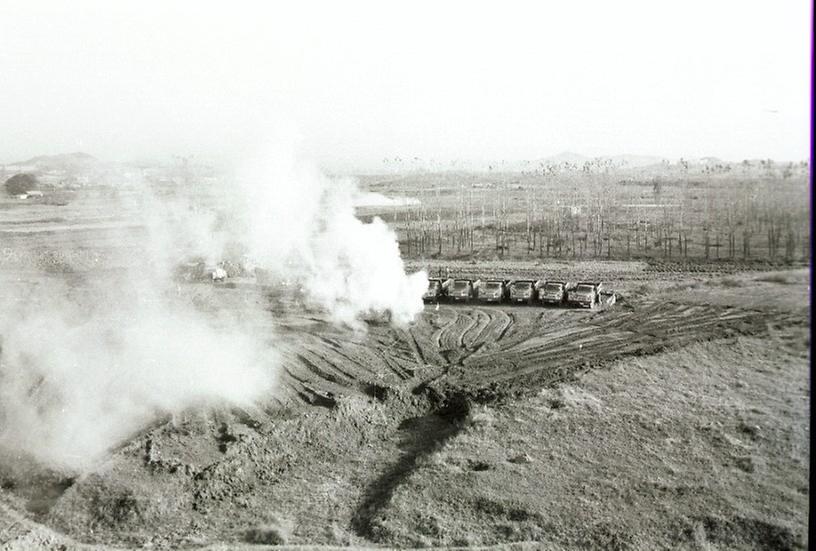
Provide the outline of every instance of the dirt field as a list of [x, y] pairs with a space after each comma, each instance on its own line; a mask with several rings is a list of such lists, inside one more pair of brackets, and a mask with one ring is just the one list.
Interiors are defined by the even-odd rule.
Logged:
[[[192, 411], [175, 419], [161, 420], [117, 449], [103, 467], [79, 477], [37, 469], [3, 473], [1, 519], [7, 548], [66, 541], [137, 546], [167, 546], [241, 542], [353, 545], [447, 546], [539, 541], [557, 548], [728, 548], [793, 549], [806, 546], [809, 441], [807, 364], [809, 349], [806, 271], [713, 278], [676, 289], [624, 293], [614, 308], [600, 312], [520, 307], [428, 306], [421, 320], [406, 331], [372, 323], [367, 333], [350, 333], [274, 300], [278, 331], [298, 336], [285, 341], [285, 369], [276, 394], [257, 410]], [[210, 307], [239, 307], [248, 288], [199, 286], [189, 289]]]
[[[601, 279], [620, 294], [614, 307], [598, 310], [468, 305], [428, 305], [416, 323], [401, 329], [372, 319], [361, 332], [335, 326], [323, 312], [311, 311], [292, 298], [248, 280], [179, 284], [174, 297], [209, 315], [240, 314], [248, 304], [261, 304], [268, 317], [252, 320], [258, 332], [268, 330], [280, 358], [277, 388], [253, 408], [206, 407], [160, 418], [115, 446], [106, 461], [89, 472], [56, 471], [0, 450], [0, 549], [129, 548], [256, 548], [260, 545], [448, 547], [510, 544], [532, 549], [806, 549], [809, 482], [809, 270], [758, 265], [585, 260], [411, 260], [408, 267], [467, 274]], [[91, 280], [124, 267], [139, 245], [139, 230], [126, 215], [90, 221], [94, 208], [76, 205], [68, 215], [36, 210], [37, 226], [21, 232], [34, 211], [18, 212], [2, 228], [4, 293], [23, 297], [46, 278], [60, 280], [81, 297]]]

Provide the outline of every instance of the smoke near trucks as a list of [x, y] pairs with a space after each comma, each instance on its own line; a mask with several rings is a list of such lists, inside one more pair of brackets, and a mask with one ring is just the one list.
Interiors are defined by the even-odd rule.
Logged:
[[[146, 191], [147, 186], [107, 202], [107, 214], [121, 221], [120, 232], [128, 232], [130, 245], [90, 266], [64, 265], [58, 271], [34, 262], [24, 279], [0, 274], [0, 458], [33, 459], [54, 467], [81, 471], [99, 463], [108, 450], [156, 419], [201, 406], [249, 406], [274, 396], [276, 375], [281, 366], [278, 344], [297, 335], [275, 334], [274, 320], [254, 275], [262, 274], [266, 289], [277, 286], [299, 291], [305, 307], [318, 308], [336, 322], [362, 329], [365, 316], [388, 313], [393, 324], [408, 324], [421, 310], [427, 280], [424, 273], [406, 275], [395, 234], [380, 219], [366, 224], [354, 216], [354, 205], [361, 194], [352, 181], [330, 179], [289, 151], [275, 151], [243, 164], [227, 182], [210, 190], [219, 196], [217, 201], [194, 200], [182, 193], [166, 196]], [[217, 288], [210, 282], [187, 283], [177, 278], [178, 265], [188, 258], [200, 258], [209, 268], [230, 257], [249, 287], [258, 289], [256, 298], [233, 310], [219, 308]], [[75, 232], [77, 242], [59, 242], [59, 247], [86, 251], [89, 229]], [[21, 235], [15, 239], [43, 239], [36, 235]]]
[[237, 194], [238, 203], [233, 205], [233, 211], [239, 213], [236, 240], [246, 242], [248, 258], [270, 272], [273, 279], [297, 282], [310, 302], [329, 311], [336, 321], [359, 327], [359, 317], [370, 313], [389, 312], [393, 321], [398, 324], [409, 323], [423, 308], [422, 297], [427, 285], [427, 276], [422, 272], [406, 275], [395, 233], [377, 217], [370, 223], [363, 223], [354, 215], [354, 207], [371, 201], [373, 194], [362, 193], [351, 179], [329, 179], [310, 165], [298, 162], [297, 157], [291, 154], [262, 157], [245, 162], [236, 179], [241, 192]]

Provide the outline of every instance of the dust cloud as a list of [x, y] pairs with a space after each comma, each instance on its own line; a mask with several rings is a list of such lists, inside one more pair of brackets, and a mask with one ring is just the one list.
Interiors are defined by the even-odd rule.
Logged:
[[337, 322], [359, 327], [359, 318], [371, 313], [388, 312], [395, 324], [407, 324], [424, 308], [421, 297], [427, 285], [427, 275], [422, 272], [406, 275], [395, 235], [382, 220], [376, 218], [370, 223], [364, 223], [355, 216], [354, 207], [369, 196], [360, 192], [352, 179], [329, 179], [311, 165], [299, 161], [296, 155], [268, 155], [247, 161], [236, 176], [238, 202], [231, 204], [242, 231], [240, 236], [233, 235], [232, 239], [246, 244], [251, 261], [269, 270], [272, 277], [281, 281], [298, 281], [311, 303], [329, 311]]
[[[93, 469], [113, 448], [156, 419], [194, 408], [221, 405], [250, 406], [273, 396], [280, 362], [275, 346], [284, 336], [274, 333], [271, 313], [260, 299], [220, 308], [218, 289], [209, 284], [190, 285], [178, 281], [178, 267], [186, 258], [202, 258], [209, 267], [229, 257], [241, 265], [243, 275], [264, 273], [265, 283], [296, 285], [305, 297], [305, 307], [320, 308], [336, 323], [363, 330], [365, 316], [387, 314], [394, 324], [409, 324], [422, 309], [421, 296], [427, 283], [425, 273], [406, 274], [395, 235], [379, 218], [368, 224], [355, 217], [355, 202], [362, 194], [352, 180], [330, 179], [289, 151], [275, 151], [241, 164], [224, 186], [210, 191], [209, 201], [195, 201], [183, 193], [164, 198], [146, 190], [117, 199], [116, 209], [136, 214], [142, 228], [135, 249], [122, 253], [116, 269], [102, 266], [72, 278], [37, 272], [29, 285], [14, 285], [15, 274], [0, 272], [0, 376], [0, 453], [23, 460], [30, 458], [52, 467], [78, 471]], [[197, 300], [192, 300], [188, 288], [197, 288]]]

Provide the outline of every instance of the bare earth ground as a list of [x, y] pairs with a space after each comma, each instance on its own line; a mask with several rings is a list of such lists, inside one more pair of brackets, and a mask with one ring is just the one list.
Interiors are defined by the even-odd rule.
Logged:
[[[809, 435], [809, 303], [806, 270], [765, 273], [641, 275], [642, 264], [617, 263], [618, 279], [606, 280], [623, 294], [614, 308], [595, 312], [537, 308], [428, 305], [421, 320], [405, 331], [372, 322], [366, 334], [331, 327], [322, 317], [266, 294], [285, 360], [278, 393], [259, 408], [195, 411], [160, 421], [121, 445], [95, 472], [77, 476], [36, 467], [0, 468], [0, 541], [3, 549], [53, 548], [82, 542], [110, 547], [212, 547], [261, 544], [443, 547], [505, 544], [557, 549], [798, 549], [807, 547]], [[202, 309], [238, 308], [258, 292], [249, 285], [189, 285], [186, 290]]]
[[[467, 274], [601, 279], [620, 294], [617, 305], [600, 311], [469, 305], [429, 307], [411, 328], [399, 329], [371, 321], [365, 334], [331, 326], [323, 313], [306, 311], [291, 299], [251, 282], [181, 285], [177, 299], [192, 301], [203, 312], [241, 311], [248, 302], [261, 303], [271, 315], [256, 322], [268, 331], [282, 359], [277, 391], [255, 409], [211, 408], [160, 419], [111, 451], [109, 459], [90, 473], [56, 472], [0, 450], [0, 549], [155, 548], [258, 549], [265, 545], [435, 547], [504, 545], [534, 549], [807, 549], [809, 474], [809, 272], [744, 264], [599, 261], [487, 260], [412, 261], [408, 267]], [[0, 275], [10, 276], [1, 292], [23, 297], [46, 277], [66, 282], [71, 293], [82, 296], [89, 280], [126, 265], [141, 230], [97, 216], [100, 206], [76, 202], [65, 212], [37, 211], [37, 226], [25, 227], [34, 214], [13, 210], [0, 231]]]

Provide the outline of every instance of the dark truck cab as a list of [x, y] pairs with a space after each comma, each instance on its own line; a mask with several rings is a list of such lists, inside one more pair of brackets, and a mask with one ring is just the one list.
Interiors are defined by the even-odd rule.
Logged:
[[567, 294], [571, 287], [571, 285], [563, 281], [545, 281], [538, 289], [538, 299], [542, 304], [559, 305], [563, 304], [566, 300]]
[[603, 285], [599, 282], [583, 282], [578, 282], [574, 288], [568, 291], [567, 296], [567, 302], [571, 305], [581, 307], [593, 308], [600, 303], [600, 293]]
[[428, 278], [428, 287], [423, 296], [423, 302], [438, 302], [447, 297], [450, 288], [453, 282], [451, 278], [444, 279], [440, 278]]

